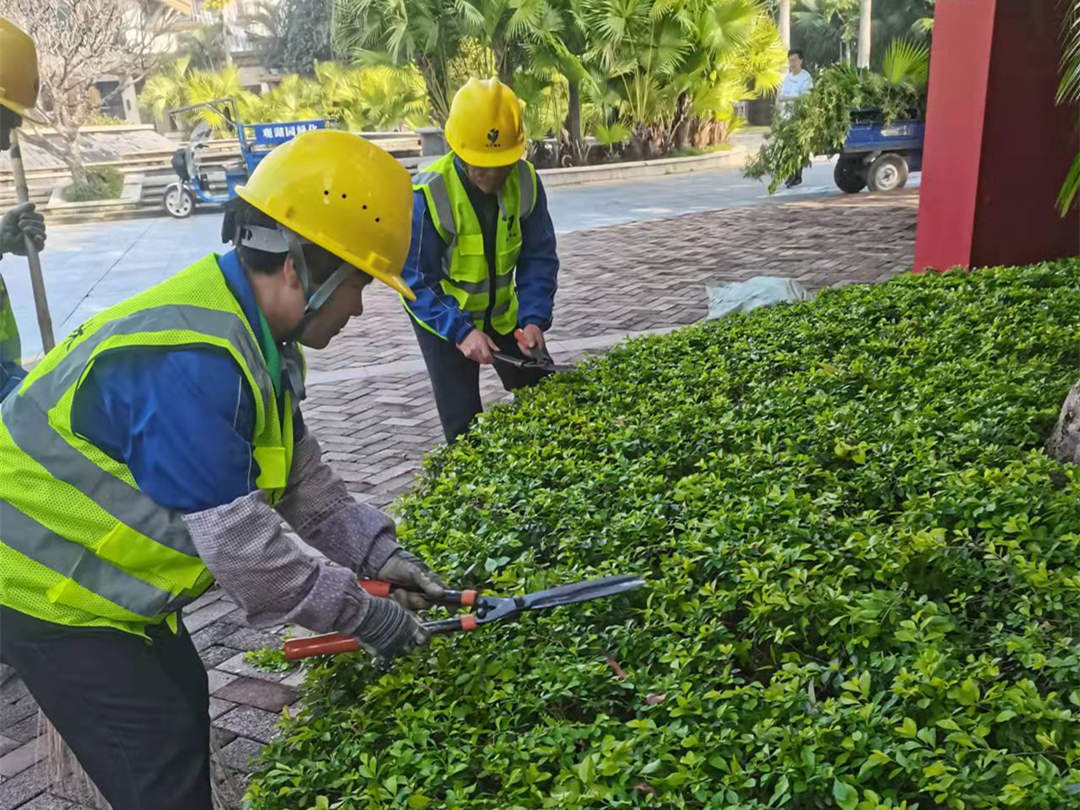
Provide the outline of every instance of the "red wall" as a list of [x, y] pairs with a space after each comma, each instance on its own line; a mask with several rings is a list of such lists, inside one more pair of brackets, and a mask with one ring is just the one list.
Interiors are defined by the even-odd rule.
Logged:
[[1073, 156], [1080, 150], [1077, 110], [1054, 104], [1060, 55], [1061, 13], [1057, 0], [939, 0], [936, 10], [915, 269], [1024, 263], [1080, 254], [1080, 211], [1062, 220], [1053, 205]]

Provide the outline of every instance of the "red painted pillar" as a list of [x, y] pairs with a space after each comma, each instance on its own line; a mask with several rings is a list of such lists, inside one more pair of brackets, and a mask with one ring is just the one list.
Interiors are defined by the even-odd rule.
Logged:
[[938, 0], [936, 7], [915, 262], [917, 273], [929, 268], [1031, 263], [1046, 259], [1080, 255], [1080, 210], [1063, 219], [1055, 207], [1058, 190], [1080, 145], [1078, 110], [1055, 105], [1061, 49], [1062, 9], [1059, 0]]

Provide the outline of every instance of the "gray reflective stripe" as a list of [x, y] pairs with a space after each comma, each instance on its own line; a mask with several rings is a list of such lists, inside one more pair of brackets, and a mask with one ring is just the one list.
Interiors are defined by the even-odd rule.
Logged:
[[[486, 279], [479, 282], [471, 282], [454, 279], [450, 279], [450, 283], [454, 286], [459, 288], [469, 294], [484, 294], [489, 292], [489, 280]], [[495, 290], [497, 291], [509, 285], [512, 281], [513, 277], [511, 273], [508, 273], [496, 276], [495, 285]]]
[[38, 402], [44, 410], [50, 410], [71, 386], [78, 381], [96, 348], [105, 340], [116, 335], [177, 330], [188, 330], [220, 337], [229, 341], [238, 350], [253, 374], [267, 404], [271, 402], [274, 395], [272, 385], [261, 351], [239, 317], [232, 313], [189, 305], [167, 305], [138, 311], [130, 315], [105, 324], [75, 347], [56, 367], [33, 382], [23, 393]]
[[305, 398], [306, 394], [304, 376], [304, 365], [302, 356], [298, 347], [295, 343], [288, 343], [281, 353], [283, 373], [289, 384], [289, 389], [294, 393], [293, 402], [294, 409], [298, 407], [301, 400]]
[[[513, 298], [493, 307], [491, 311], [490, 316], [494, 318], [506, 313], [509, 309], [513, 302]], [[466, 310], [467, 314], [474, 319], [483, 319], [487, 314], [487, 308], [477, 310]]]
[[1, 542], [62, 576], [68, 577], [86, 589], [140, 616], [151, 618], [160, 614], [173, 602], [182, 599], [155, 587], [98, 558], [93, 552], [54, 533], [4, 501], [0, 499], [0, 524], [5, 528]]
[[532, 212], [533, 207], [535, 203], [535, 196], [532, 175], [532, 171], [528, 163], [524, 161], [519, 161], [517, 165], [520, 193], [520, 210], [519, 215], [521, 219], [527, 218]]
[[18, 447], [40, 464], [55, 478], [73, 486], [116, 519], [161, 545], [193, 557], [199, 556], [191, 537], [179, 513], [162, 507], [148, 496], [126, 482], [108, 473], [65, 441], [50, 425], [46, 414], [34, 403], [17, 396], [6, 399], [3, 408], [4, 424]]
[[417, 177], [417, 185], [422, 185], [428, 188], [431, 199], [434, 204], [441, 228], [449, 234], [456, 234], [456, 225], [454, 219], [453, 209], [450, 199], [444, 176], [438, 173], [424, 173], [424, 181], [420, 181], [421, 175]]

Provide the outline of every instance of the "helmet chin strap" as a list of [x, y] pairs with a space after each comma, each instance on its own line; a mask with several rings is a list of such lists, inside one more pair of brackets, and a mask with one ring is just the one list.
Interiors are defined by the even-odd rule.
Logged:
[[311, 243], [285, 227], [240, 226], [237, 230], [235, 243], [271, 253], [287, 252], [292, 258], [307, 303], [301, 321], [286, 338], [284, 342], [296, 342], [318, 312], [326, 303], [340, 284], [357, 271], [352, 265], [343, 262], [327, 280], [314, 289], [310, 271], [303, 249], [303, 245]]

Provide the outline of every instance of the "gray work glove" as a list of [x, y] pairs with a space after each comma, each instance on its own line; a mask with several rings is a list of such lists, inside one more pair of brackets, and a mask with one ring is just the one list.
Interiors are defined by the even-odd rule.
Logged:
[[385, 665], [394, 659], [405, 655], [425, 644], [430, 636], [415, 616], [392, 599], [369, 597], [369, 604], [362, 623], [353, 633], [363, 646], [378, 659], [381, 665]]
[[46, 236], [44, 216], [36, 211], [34, 203], [26, 202], [7, 211], [0, 220], [0, 254], [9, 253], [26, 256], [25, 236], [29, 236], [36, 250], [40, 251], [44, 248]]
[[403, 549], [398, 549], [390, 557], [377, 573], [376, 578], [401, 587], [408, 590], [393, 589], [390, 596], [404, 607], [414, 611], [427, 608], [443, 597], [445, 590], [445, 583], [421, 560]]

